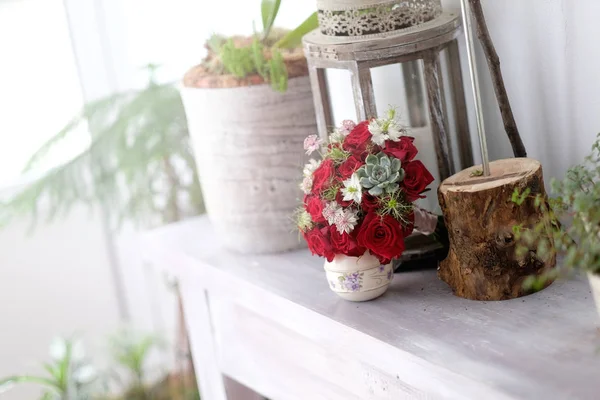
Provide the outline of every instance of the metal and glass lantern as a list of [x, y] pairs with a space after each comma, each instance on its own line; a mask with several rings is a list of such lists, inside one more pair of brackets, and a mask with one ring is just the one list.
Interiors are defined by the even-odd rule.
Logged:
[[303, 38], [305, 52], [308, 62], [320, 136], [327, 140], [327, 132], [334, 124], [325, 70], [331, 68], [349, 70], [357, 118], [361, 120], [377, 116], [371, 73], [371, 68], [400, 63], [404, 79], [405, 97], [408, 121], [413, 128], [428, 127], [433, 139], [439, 176], [441, 181], [458, 170], [473, 165], [473, 158], [464, 93], [457, 39], [462, 30], [459, 14], [443, 11], [439, 0], [317, 0], [320, 27]]
[[[395, 104], [404, 108], [407, 122], [419, 142], [419, 135], [428, 136], [420, 143], [429, 144], [431, 157], [430, 162], [437, 164], [437, 178], [440, 182], [459, 170], [473, 165], [473, 155], [463, 85], [457, 37], [461, 34], [461, 20], [457, 13], [442, 11], [441, 0], [317, 0], [319, 28], [306, 35], [303, 40], [305, 54], [307, 58], [320, 136], [325, 140], [334, 124], [331, 97], [328, 90], [326, 69], [341, 69], [349, 71], [357, 119], [362, 120], [378, 116], [371, 72], [375, 68], [400, 63], [404, 104]], [[427, 245], [420, 241], [417, 247], [421, 250], [408, 252], [405, 258], [420, 257]], [[437, 246], [428, 246], [433, 251]], [[428, 147], [420, 144], [418, 148]]]

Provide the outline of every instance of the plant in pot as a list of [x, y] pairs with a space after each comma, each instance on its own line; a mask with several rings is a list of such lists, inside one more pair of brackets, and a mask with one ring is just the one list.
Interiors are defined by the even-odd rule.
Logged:
[[73, 339], [57, 339], [50, 345], [50, 352], [51, 360], [42, 365], [47, 374], [41, 375], [18, 375], [0, 378], [0, 393], [11, 388], [15, 385], [24, 383], [35, 384], [43, 388], [42, 400], [92, 400], [98, 391], [99, 372], [87, 359], [81, 342]]
[[281, 1], [265, 0], [261, 3], [263, 30], [250, 37], [229, 37], [213, 36], [206, 44], [207, 54], [202, 63], [189, 70], [184, 77], [182, 94], [209, 218], [226, 247], [244, 253], [264, 253], [285, 251], [300, 247], [301, 243], [293, 232], [293, 223], [288, 219], [301, 195], [296, 183], [306, 160], [301, 148], [306, 133], [317, 129], [307, 65], [300, 45], [302, 36], [318, 26], [316, 12], [295, 29], [287, 32], [273, 28]]
[[[42, 146], [28, 161], [26, 172], [51, 157], [55, 148], [63, 146], [71, 137], [91, 135], [90, 143], [73, 158], [30, 181], [5, 201], [0, 200], [0, 221], [7, 223], [18, 216], [45, 217], [47, 222], [63, 217], [77, 204], [86, 204], [94, 210], [103, 209], [115, 233], [121, 226], [122, 222], [129, 221], [143, 228], [154, 227], [203, 213], [204, 205], [195, 162], [189, 143], [188, 127], [179, 91], [173, 84], [159, 84], [155, 78], [156, 65], [148, 65], [149, 78], [148, 85], [141, 90], [118, 93], [85, 104], [82, 110], [59, 132]], [[186, 374], [193, 369], [190, 357], [182, 361], [181, 373]], [[180, 305], [179, 314], [182, 341], [185, 342], [183, 312]], [[181, 353], [189, 354], [187, 343], [181, 343]]]
[[[188, 375], [169, 373], [162, 373], [157, 381], [151, 379], [158, 374], [150, 369], [150, 363], [153, 353], [164, 351], [167, 347], [164, 341], [156, 335], [139, 333], [125, 329], [109, 337], [109, 346], [114, 368], [110, 376], [112, 381], [120, 385], [118, 392], [124, 394], [112, 400], [117, 400], [123, 398], [129, 400], [199, 400], [199, 395], [193, 371], [188, 371]], [[125, 372], [125, 379], [120, 378], [124, 375], [118, 372]]]
[[166, 347], [158, 337], [148, 334], [138, 334], [128, 330], [124, 330], [111, 337], [109, 342], [112, 359], [109, 368], [105, 370], [97, 368], [86, 356], [81, 341], [61, 338], [54, 340], [50, 347], [51, 361], [44, 363], [43, 367], [48, 373], [44, 375], [16, 375], [0, 379], [0, 393], [18, 384], [27, 383], [41, 386], [43, 390], [41, 400], [199, 400], [200, 398], [195, 382], [180, 376], [167, 375], [154, 382], [154, 375], [149, 372], [151, 354]]
[[[543, 288], [548, 281], [575, 271], [585, 271], [588, 275], [598, 310], [600, 314], [600, 134], [592, 147], [592, 153], [580, 164], [569, 169], [563, 180], [553, 180], [552, 185], [553, 197], [547, 201], [539, 196], [535, 198], [535, 203], [544, 216], [541, 222], [532, 226], [515, 226], [514, 232], [519, 244], [516, 249], [518, 256], [526, 257], [525, 249], [533, 244], [537, 246], [536, 256], [543, 260], [559, 255], [564, 256], [558, 268], [552, 270], [540, 277], [531, 277], [524, 283], [527, 287], [536, 290]], [[530, 195], [531, 190], [527, 188], [523, 191], [513, 193], [512, 201], [519, 205]]]
[[27, 163], [24, 172], [29, 172], [52, 157], [54, 151], [67, 143], [71, 138], [92, 135], [89, 144], [71, 159], [30, 181], [1, 203], [0, 212], [0, 221], [7, 223], [13, 218], [20, 216], [36, 217], [43, 212], [47, 222], [63, 217], [79, 202], [92, 206], [103, 205], [113, 228], [118, 229], [125, 220], [140, 226], [151, 227], [175, 221], [204, 212], [204, 206], [196, 169], [196, 164], [190, 148], [187, 123], [179, 91], [171, 84], [159, 84], [155, 79], [156, 65], [148, 65], [149, 80], [147, 86], [141, 90], [118, 93], [87, 103], [77, 115], [33, 154]]
[[436, 216], [426, 213], [414, 206], [413, 202], [420, 198], [434, 179], [422, 162], [414, 159], [418, 152], [406, 130], [395, 120], [395, 111], [390, 111], [387, 117], [361, 122], [357, 125], [348, 120], [330, 136], [329, 144], [325, 144], [313, 134], [305, 140], [305, 148], [308, 153], [319, 151], [323, 161], [312, 160], [306, 165], [301, 187], [305, 194], [303, 205], [296, 213], [297, 225], [312, 253], [326, 258], [325, 269], [330, 288], [342, 298], [352, 301], [367, 301], [382, 295], [387, 289], [393, 277], [392, 260], [401, 256], [405, 249], [404, 240], [415, 228], [427, 233], [434, 232], [438, 220]]

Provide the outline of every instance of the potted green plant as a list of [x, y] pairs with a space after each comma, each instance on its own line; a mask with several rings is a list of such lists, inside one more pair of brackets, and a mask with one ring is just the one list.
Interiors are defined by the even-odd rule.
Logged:
[[[583, 271], [587, 273], [599, 313], [600, 313], [600, 134], [593, 145], [591, 154], [580, 164], [569, 169], [563, 180], [553, 180], [552, 185], [553, 197], [547, 200], [539, 197], [535, 197], [535, 204], [542, 210], [544, 217], [541, 222], [532, 226], [515, 226], [514, 231], [519, 244], [516, 249], [518, 256], [526, 258], [525, 249], [534, 243], [537, 247], [536, 257], [544, 259], [559, 255], [564, 255], [558, 267], [538, 278], [530, 277], [524, 284], [535, 290], [542, 288], [550, 280], [573, 271]], [[512, 201], [520, 205], [532, 191], [528, 188], [521, 192], [514, 191]]]
[[135, 333], [129, 330], [123, 330], [110, 337], [109, 344], [112, 364], [106, 369], [99, 369], [87, 358], [81, 340], [59, 338], [53, 341], [50, 347], [50, 360], [42, 365], [47, 373], [42, 375], [18, 375], [0, 378], [0, 394], [18, 384], [27, 383], [40, 386], [43, 392], [41, 400], [200, 400], [194, 376], [180, 376], [173, 374], [163, 374], [156, 378], [156, 374], [151, 374], [149, 362], [152, 353], [165, 348], [163, 341], [153, 335]]
[[4, 378], [0, 378], [0, 394], [17, 384], [28, 383], [40, 385], [43, 389], [42, 400], [91, 400], [98, 390], [98, 371], [87, 359], [80, 341], [69, 339], [57, 339], [50, 345], [50, 352], [51, 360], [43, 364], [43, 368], [47, 372], [43, 375], [17, 375]]
[[217, 232], [227, 247], [245, 253], [264, 253], [290, 250], [302, 245], [293, 229], [293, 224], [289, 217], [302, 194], [297, 184], [306, 159], [301, 149], [304, 137], [317, 130], [307, 64], [300, 46], [302, 36], [318, 26], [316, 12], [290, 32], [273, 28], [280, 5], [280, 0], [263, 0], [261, 5], [263, 30], [249, 37], [229, 37], [214, 36], [206, 43], [207, 55], [202, 62], [188, 71], [183, 80], [182, 93], [208, 214]]
[[152, 227], [202, 213], [204, 208], [201, 190], [198, 181], [195, 161], [190, 148], [187, 122], [179, 91], [173, 84], [159, 84], [155, 78], [156, 65], [147, 65], [149, 78], [147, 86], [140, 90], [118, 93], [87, 103], [78, 114], [34, 153], [27, 162], [24, 172], [28, 172], [47, 161], [52, 155], [54, 150], [62, 146], [71, 138], [92, 135], [88, 145], [72, 158], [30, 181], [8, 198], [0, 201], [0, 222], [7, 223], [13, 218], [24, 216], [35, 217], [40, 216], [49, 221], [65, 216], [76, 203], [84, 203], [93, 207], [103, 205], [115, 229], [127, 220], [145, 227]]
[[[158, 83], [155, 77], [157, 65], [148, 65], [149, 80], [147, 86], [140, 90], [118, 93], [87, 103], [77, 115], [32, 155], [24, 171], [28, 171], [50, 158], [53, 151], [74, 136], [91, 137], [89, 144], [71, 159], [28, 182], [7, 199], [0, 199], [0, 227], [19, 217], [41, 217], [48, 222], [62, 218], [77, 204], [86, 204], [96, 211], [102, 206], [111, 222], [111, 228], [116, 231], [125, 220], [144, 228], [154, 227], [203, 213], [204, 207], [195, 161], [190, 147], [187, 122], [179, 90], [171, 83]], [[179, 329], [184, 329], [183, 312], [179, 306], [180, 324]]]

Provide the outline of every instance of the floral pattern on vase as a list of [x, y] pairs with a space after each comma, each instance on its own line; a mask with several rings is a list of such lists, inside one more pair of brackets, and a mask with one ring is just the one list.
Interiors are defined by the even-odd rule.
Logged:
[[380, 296], [386, 291], [394, 276], [392, 264], [381, 264], [378, 259], [367, 252], [362, 257], [349, 257], [338, 254], [333, 262], [325, 262], [324, 268], [326, 273], [329, 288], [339, 296], [347, 300], [354, 301], [367, 301]]
[[354, 272], [352, 273], [346, 273], [338, 277], [341, 287], [351, 292], [355, 292], [359, 291], [362, 287], [362, 285], [364, 274], [363, 272]]

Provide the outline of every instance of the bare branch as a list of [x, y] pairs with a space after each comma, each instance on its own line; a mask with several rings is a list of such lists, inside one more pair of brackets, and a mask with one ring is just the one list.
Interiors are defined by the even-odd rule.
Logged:
[[481, 0], [469, 0], [471, 10], [475, 23], [478, 37], [482, 45], [490, 71], [496, 96], [502, 117], [505, 129], [513, 150], [515, 157], [526, 157], [527, 153], [519, 132], [512, 110], [504, 82], [500, 66], [500, 60], [488, 30], [487, 25], [481, 4]]

